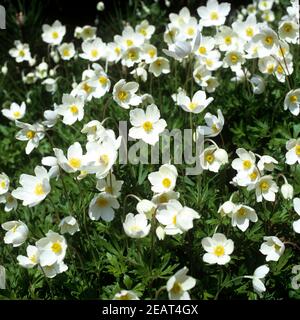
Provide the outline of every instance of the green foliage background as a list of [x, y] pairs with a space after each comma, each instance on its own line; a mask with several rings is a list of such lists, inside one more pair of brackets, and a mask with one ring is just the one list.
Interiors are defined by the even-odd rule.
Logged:
[[[53, 279], [46, 279], [37, 269], [27, 270], [18, 266], [16, 258], [18, 254], [25, 254], [25, 244], [18, 248], [0, 244], [0, 263], [7, 268], [7, 290], [0, 290], [0, 299], [109, 299], [121, 289], [132, 289], [145, 299], [167, 298], [166, 291], [158, 291], [175, 271], [186, 265], [190, 270], [189, 274], [199, 280], [191, 293], [193, 299], [257, 299], [249, 279], [230, 280], [242, 275], [251, 275], [256, 267], [264, 263], [266, 258], [258, 251], [265, 235], [273, 235], [292, 243], [299, 243], [299, 236], [293, 232], [291, 224], [297, 217], [290, 201], [284, 200], [279, 194], [275, 203], [256, 203], [254, 194], [241, 189], [234, 199], [254, 207], [259, 217], [259, 222], [251, 225], [245, 233], [233, 228], [229, 218], [221, 218], [217, 212], [219, 205], [226, 201], [236, 189], [229, 184], [234, 174], [229, 163], [217, 174], [205, 172], [200, 176], [184, 176], [184, 166], [177, 166], [179, 173], [176, 190], [181, 194], [180, 201], [199, 212], [202, 218], [194, 223], [194, 228], [183, 235], [168, 237], [163, 241], [159, 241], [152, 235], [140, 240], [130, 239], [123, 233], [122, 222], [128, 212], [135, 212], [136, 201], [125, 196], [132, 191], [140, 198], [151, 199], [152, 194], [147, 177], [148, 173], [157, 170], [159, 166], [147, 165], [130, 166], [115, 164], [114, 174], [124, 181], [119, 209], [113, 223], [93, 222], [87, 216], [88, 205], [96, 191], [94, 177], [89, 176], [78, 183], [72, 175], [63, 174], [62, 180], [51, 182], [52, 191], [43, 203], [31, 209], [20, 205], [16, 211], [5, 213], [2, 206], [0, 210], [0, 222], [20, 219], [28, 225], [30, 234], [28, 242], [32, 244], [49, 230], [58, 231], [59, 220], [71, 213], [79, 219], [81, 231], [72, 236], [67, 236], [68, 249], [66, 259], [69, 270]], [[283, 109], [283, 101], [288, 88], [271, 76], [267, 78], [267, 89], [263, 95], [254, 96], [248, 86], [229, 81], [233, 75], [230, 70], [220, 69], [215, 73], [221, 84], [213, 95], [214, 101], [207, 111], [214, 113], [221, 108], [225, 118], [225, 125], [221, 136], [214, 140], [228, 151], [230, 160], [235, 159], [235, 148], [242, 147], [257, 153], [271, 155], [279, 161], [278, 172], [284, 173], [294, 187], [296, 196], [300, 191], [300, 168], [287, 166], [285, 162], [285, 144], [288, 139], [299, 137], [300, 125], [295, 117]], [[45, 91], [39, 81], [34, 85], [25, 85], [21, 79], [21, 68], [7, 54], [16, 39], [22, 39], [30, 44], [31, 51], [36, 55], [39, 63], [42, 56], [51, 67], [54, 62], [48, 58], [47, 46], [41, 41], [41, 26], [43, 22], [44, 8], [41, 1], [31, 1], [29, 7], [24, 8], [21, 1], [15, 7], [10, 1], [6, 1], [7, 17], [7, 30], [0, 31], [1, 51], [1, 65], [7, 60], [9, 72], [6, 76], [0, 75], [0, 104], [4, 107], [14, 101], [20, 103], [30, 97], [31, 101], [24, 122], [32, 123], [42, 119], [43, 111], [52, 108], [53, 103], [60, 103], [62, 94], [70, 91], [74, 76], [78, 82], [88, 63], [80, 59], [68, 62], [62, 60], [58, 70], [58, 90], [53, 96]], [[35, 166], [39, 164], [43, 156], [52, 155], [52, 146], [66, 150], [75, 140], [85, 145], [85, 138], [80, 132], [83, 124], [93, 119], [102, 120], [107, 117], [106, 127], [112, 128], [117, 132], [116, 122], [128, 119], [128, 112], [117, 106], [108, 93], [104, 98], [86, 103], [84, 122], [69, 126], [59, 123], [30, 155], [26, 157], [24, 143], [13, 138], [18, 130], [13, 123], [0, 116], [0, 172], [4, 172], [10, 177], [12, 186], [17, 187], [20, 174], [25, 173], [32, 174]], [[101, 15], [98, 34], [105, 41], [112, 41], [113, 35], [122, 31], [122, 20], [126, 20], [134, 26], [144, 18], [157, 27], [151, 42], [161, 50], [165, 45], [161, 40], [170, 9], [158, 3], [144, 1], [150, 8], [150, 14], [143, 12], [141, 1], [130, 1], [126, 9], [118, 9]], [[140, 92], [152, 94], [168, 124], [168, 129], [189, 127], [189, 120], [185, 112], [172, 103], [171, 94], [176, 92], [178, 86], [189, 85], [188, 70], [171, 60], [171, 74], [151, 79], [140, 87]], [[300, 264], [299, 247], [289, 245], [278, 262], [268, 263], [271, 270], [266, 280], [267, 292], [262, 296], [266, 299], [300, 298], [300, 292], [291, 288], [291, 268], [296, 264]], [[230, 263], [225, 266], [205, 265], [202, 259], [204, 252], [200, 242], [202, 238], [213, 234], [216, 227], [235, 243], [235, 249]], [[299, 87], [299, 46], [292, 46], [295, 68], [291, 81], [294, 88]], [[131, 79], [131, 75], [123, 71], [120, 66], [110, 68], [108, 73], [113, 83], [117, 82], [120, 78]], [[25, 25], [20, 29], [15, 22], [15, 13], [21, 10], [25, 12]], [[288, 1], [281, 1], [276, 10], [276, 16], [281, 18]], [[203, 114], [193, 116], [193, 126], [204, 124]], [[67, 39], [71, 39], [73, 31], [67, 24]], [[200, 5], [196, 2], [190, 1], [191, 9]], [[139, 19], [135, 13], [137, 8], [143, 13]], [[257, 71], [257, 65], [249, 66], [252, 72]], [[1, 229], [1, 238], [5, 235]], [[192, 10], [191, 15], [197, 16]]]

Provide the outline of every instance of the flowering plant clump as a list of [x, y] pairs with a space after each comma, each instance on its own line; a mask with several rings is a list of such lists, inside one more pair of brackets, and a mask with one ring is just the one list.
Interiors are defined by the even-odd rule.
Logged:
[[[127, 16], [120, 7], [112, 21], [103, 2], [98, 3], [91, 24], [70, 26], [54, 18], [41, 23], [39, 7], [31, 6], [15, 18], [7, 19], [7, 30], [0, 30], [1, 46], [0, 179], [0, 298], [41, 299], [104, 299], [127, 300], [154, 299], [186, 300], [193, 299], [268, 299], [299, 298], [300, 202], [300, 125], [297, 118], [300, 112], [300, 74], [299, 3], [295, 0], [255, 0], [247, 6], [239, 7], [233, 2], [205, 1], [189, 1], [190, 7], [181, 7], [168, 1], [135, 1], [128, 2]], [[7, 15], [15, 17], [18, 10], [7, 0]]]

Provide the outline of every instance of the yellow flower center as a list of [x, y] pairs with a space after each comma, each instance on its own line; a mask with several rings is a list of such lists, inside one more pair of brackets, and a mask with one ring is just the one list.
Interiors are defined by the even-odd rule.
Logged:
[[200, 54], [206, 54], [207, 51], [205, 47], [204, 46], [200, 46], [198, 50]]
[[143, 123], [143, 128], [146, 132], [150, 132], [153, 128], [153, 126], [152, 122], [148, 121], [147, 121]]
[[244, 169], [250, 169], [251, 167], [251, 161], [249, 160], [245, 160], [244, 159], [243, 164]]
[[37, 263], [37, 259], [36, 255], [33, 255], [29, 258], [31, 261], [32, 262], [35, 264]]
[[218, 129], [216, 124], [213, 124], [211, 128], [215, 134], [216, 133], [219, 132], [219, 129]]
[[195, 29], [191, 27], [190, 26], [187, 30], [187, 34], [190, 36], [193, 36], [195, 32]]
[[94, 59], [95, 58], [97, 57], [99, 53], [97, 49], [92, 49], [91, 51], [91, 55]]
[[131, 296], [127, 293], [123, 295], [118, 299], [121, 300], [131, 300], [130, 297]]
[[149, 51], [148, 49], [148, 53], [151, 58], [152, 58], [156, 55], [156, 51], [154, 49], [150, 49]]
[[281, 74], [285, 71], [283, 69], [279, 64], [277, 67], [277, 72]]
[[296, 145], [295, 150], [296, 155], [300, 156], [300, 145]]
[[52, 31], [52, 37], [53, 39], [57, 39], [59, 36], [58, 32], [54, 31], [53, 33]]
[[230, 45], [232, 42], [232, 38], [230, 36], [226, 36], [224, 40], [227, 45]]
[[102, 208], [106, 207], [108, 204], [108, 200], [104, 198], [98, 198], [96, 202], [97, 206], [98, 206]]
[[260, 183], [260, 187], [262, 191], [267, 191], [269, 188], [270, 187], [268, 182], [266, 181], [264, 181]]
[[128, 95], [129, 94], [125, 91], [122, 90], [118, 92], [118, 99], [122, 101], [125, 101], [127, 99]]
[[213, 65], [213, 61], [210, 59], [206, 59], [205, 61], [208, 67], [211, 67]]
[[133, 50], [129, 50], [128, 53], [128, 57], [130, 60], [134, 60], [137, 59], [137, 52], [136, 51], [132, 49]]
[[117, 46], [114, 50], [117, 55], [119, 55], [121, 53], [121, 49], [118, 47]]
[[169, 178], [165, 178], [162, 180], [162, 184], [165, 188], [169, 188], [171, 185], [171, 180]]
[[92, 89], [89, 85], [85, 82], [82, 87], [82, 88], [86, 93], [90, 93]]
[[64, 49], [63, 52], [63, 56], [67, 57], [70, 56], [70, 50], [68, 49]]
[[17, 231], [18, 225], [15, 225], [10, 231], [14, 233]]
[[142, 28], [139, 30], [139, 33], [143, 35], [144, 36], [148, 35], [147, 34], [147, 33], [146, 29]]
[[284, 29], [285, 32], [287, 33], [291, 32], [292, 28], [293, 27], [289, 24], [285, 24]]
[[194, 110], [197, 106], [198, 105], [194, 102], [191, 102], [189, 105], [189, 109], [192, 110]]
[[160, 195], [158, 200], [160, 204], [161, 203], [165, 203], [169, 201], [169, 199], [167, 195], [163, 194], [164, 195]]
[[266, 37], [265, 38], [265, 43], [268, 45], [272, 45], [274, 41], [272, 36], [268, 36]]
[[1, 181], [0, 185], [2, 189], [3, 187], [3, 190], [6, 186], [6, 182], [5, 181]]
[[126, 42], [127, 46], [129, 47], [133, 45], [133, 41], [131, 39], [127, 39]]
[[36, 133], [34, 131], [30, 130], [26, 132], [26, 137], [29, 139], [33, 139], [35, 137]]
[[13, 115], [15, 118], [19, 118], [21, 115], [22, 114], [18, 111], [15, 111], [13, 114]]
[[162, 65], [162, 61], [159, 59], [158, 58], [155, 62], [156, 66], [160, 67]]
[[25, 51], [24, 50], [20, 50], [19, 52], [19, 56], [22, 57], [26, 56], [25, 55]]
[[108, 81], [106, 77], [104, 76], [100, 76], [98, 80], [99, 81], [101, 85], [106, 85]]
[[45, 192], [43, 188], [43, 185], [40, 183], [35, 186], [35, 190], [34, 191], [35, 195], [40, 196], [45, 194]]
[[106, 186], [105, 188], [105, 192], [112, 194], [113, 192], [113, 188], [110, 186]]
[[256, 179], [258, 175], [259, 174], [255, 171], [253, 171], [249, 176], [251, 180], [252, 181], [256, 180]]
[[182, 291], [182, 289], [181, 284], [179, 282], [175, 282], [171, 290], [173, 292], [171, 293], [178, 294]]
[[280, 245], [276, 244], [274, 244], [274, 247], [275, 251], [280, 251], [281, 247]]
[[216, 11], [212, 11], [214, 12], [211, 12], [210, 16], [211, 20], [218, 20], [219, 16], [217, 12]]
[[211, 164], [214, 160], [215, 158], [213, 154], [211, 153], [209, 154], [207, 154], [205, 158], [207, 162]]
[[71, 158], [69, 161], [69, 165], [74, 168], [78, 169], [81, 165], [81, 160], [77, 158]]
[[238, 56], [235, 54], [231, 54], [230, 57], [230, 59], [232, 63], [236, 63], [238, 60]]
[[109, 162], [109, 156], [106, 154], [104, 154], [100, 156], [100, 161], [103, 165], [107, 166]]
[[225, 252], [224, 246], [220, 245], [217, 245], [214, 249], [214, 254], [218, 257], [223, 256]]
[[253, 33], [253, 28], [252, 27], [248, 27], [247, 29], [246, 27], [246, 35], [249, 37], [253, 37], [254, 31]]
[[273, 73], [274, 69], [274, 65], [269, 65], [267, 68], [267, 72], [269, 73]]
[[75, 105], [71, 105], [70, 108], [71, 113], [74, 115], [78, 113], [78, 111], [79, 111], [77, 106]]
[[55, 253], [57, 254], [61, 252], [62, 251], [62, 247], [60, 243], [58, 242], [54, 242], [51, 247], [51, 250]]
[[239, 213], [237, 214], [241, 217], [244, 217], [246, 214], [246, 210], [244, 208], [240, 208], [237, 213]]
[[298, 97], [296, 95], [292, 95], [291, 97], [290, 95], [290, 102], [292, 103], [296, 103], [298, 101]]

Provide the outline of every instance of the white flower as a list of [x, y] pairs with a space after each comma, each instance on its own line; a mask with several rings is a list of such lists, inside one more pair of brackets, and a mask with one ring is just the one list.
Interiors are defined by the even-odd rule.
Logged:
[[265, 255], [266, 255], [266, 261], [278, 261], [280, 257], [283, 253], [285, 249], [285, 245], [284, 244], [281, 240], [274, 236], [266, 236], [263, 238], [266, 242], [263, 243], [260, 248], [260, 252]]
[[48, 194], [51, 190], [51, 187], [49, 181], [49, 176], [46, 169], [41, 166], [36, 166], [34, 170], [36, 176], [32, 176], [27, 174], [22, 174], [19, 181], [22, 186], [12, 191], [12, 196], [18, 199], [23, 201], [23, 205], [26, 206], [32, 207], [38, 204], [45, 199]]
[[249, 151], [249, 152], [242, 148], [238, 148], [236, 151], [236, 154], [240, 157], [233, 160], [231, 166], [232, 164], [232, 168], [238, 171], [244, 171], [249, 172], [253, 171], [253, 170], [255, 166], [255, 156], [253, 152], [251, 151]]
[[135, 94], [139, 88], [139, 84], [135, 82], [127, 82], [123, 79], [120, 79], [115, 85], [113, 89], [113, 98], [122, 108], [129, 109], [130, 105], [135, 106], [139, 105], [142, 101], [140, 96], [138, 96]]
[[67, 245], [65, 238], [57, 233], [54, 232], [50, 230], [46, 235], [46, 237], [42, 238], [36, 242], [36, 247], [38, 248], [39, 252], [39, 263], [41, 267], [50, 266], [54, 265], [53, 264], [62, 262], [64, 258], [66, 253]]
[[[49, 78], [48, 78], [43, 81], [42, 82], [43, 85], [45, 85], [45, 90], [48, 92], [52, 93], [52, 94], [56, 92], [57, 88], [57, 79]], [[46, 112], [50, 110], [46, 110], [44, 113], [44, 116]], [[53, 110], [52, 112], [54, 112]]]
[[146, 112], [142, 109], [138, 108], [130, 111], [130, 122], [134, 127], [130, 128], [128, 136], [135, 139], [141, 139], [145, 142], [151, 145], [155, 145], [159, 140], [159, 136], [164, 130], [167, 125], [166, 121], [164, 119], [160, 119], [160, 112], [157, 106], [153, 104], [147, 106]]
[[92, 75], [86, 82], [87, 86], [91, 88], [91, 96], [95, 98], [100, 98], [103, 96], [110, 90], [111, 82], [107, 75], [99, 64], [95, 63], [92, 66], [94, 70]]
[[139, 299], [136, 293], [132, 291], [124, 290], [119, 291], [121, 292], [116, 293], [113, 299], [114, 300], [139, 300]]
[[292, 139], [286, 142], [286, 148], [288, 151], [286, 154], [286, 160], [285, 162], [290, 165], [292, 165], [298, 162], [300, 165], [300, 138], [296, 139]]
[[298, 116], [300, 112], [300, 88], [298, 89], [292, 90], [287, 93], [284, 102], [284, 110], [290, 109], [289, 110], [293, 115]]
[[18, 103], [13, 102], [10, 106], [10, 108], [8, 109], [2, 109], [2, 111], [1, 111], [3, 115], [4, 116], [9, 119], [15, 121], [13, 120], [18, 120], [24, 117], [26, 110], [26, 105], [24, 101], [21, 105], [16, 104]]
[[0, 265], [0, 289], [5, 289], [6, 287], [6, 270], [4, 266]]
[[71, 95], [67, 94], [63, 94], [62, 100], [62, 104], [58, 106], [57, 107], [57, 113], [63, 116], [63, 123], [67, 125], [71, 125], [77, 121], [81, 121], [83, 119], [84, 113], [84, 100], [81, 96], [75, 97]]
[[278, 29], [279, 37], [289, 43], [291, 43], [296, 44], [298, 39], [299, 39], [299, 24], [293, 21], [282, 21], [279, 25]]
[[9, 50], [9, 54], [14, 58], [15, 58], [17, 63], [19, 63], [25, 61], [30, 61], [31, 59], [31, 55], [29, 46], [25, 42], [24, 44], [22, 43], [18, 40], [17, 39], [14, 43], [15, 46], [16, 47]]
[[218, 212], [222, 216], [231, 216], [236, 207], [236, 206], [232, 201], [232, 195], [230, 199], [231, 200], [229, 200], [225, 202], [219, 207]]
[[259, 30], [258, 29], [256, 17], [255, 15], [248, 15], [247, 19], [244, 21], [237, 21], [233, 22], [232, 27], [235, 32], [238, 33], [239, 37], [247, 41], [249, 41], [257, 34]]
[[44, 139], [45, 133], [45, 129], [43, 125], [38, 123], [33, 124], [33, 125], [26, 123], [21, 122], [17, 120], [16, 121], [15, 123], [17, 127], [21, 128], [21, 129], [16, 135], [16, 139], [20, 140], [21, 141], [28, 141], [26, 146], [25, 151], [27, 155], [31, 153], [33, 149], [38, 147], [40, 140]]
[[265, 27], [261, 29], [259, 33], [254, 36], [249, 44], [250, 45], [252, 44], [256, 46], [256, 54], [257, 54], [259, 58], [261, 58], [269, 56], [278, 50], [278, 37], [276, 33], [272, 29], [268, 27]]
[[0, 175], [0, 195], [7, 193], [9, 189], [10, 181], [8, 176], [3, 172]]
[[106, 45], [100, 38], [96, 38], [94, 39], [90, 39], [86, 40], [82, 43], [82, 47], [83, 53], [79, 54], [80, 57], [87, 60], [92, 61], [96, 61], [100, 59], [105, 59], [106, 57]]
[[51, 26], [47, 24], [45, 24], [42, 26], [43, 34], [42, 32], [42, 37], [43, 41], [52, 45], [59, 45], [61, 42], [66, 32], [66, 27], [62, 25], [61, 24], [57, 19]]
[[255, 186], [256, 190], [256, 196], [257, 202], [262, 202], [263, 197], [265, 200], [274, 202], [275, 200], [275, 193], [277, 193], [279, 188], [278, 187], [275, 181], [273, 181], [273, 177], [269, 175], [268, 175], [261, 177], [257, 182]]
[[97, 29], [98, 28], [87, 25], [85, 25], [85, 26], [81, 28], [82, 27], [76, 27], [74, 33], [74, 37], [76, 38], [80, 38], [83, 40], [94, 39], [96, 36]]
[[88, 142], [86, 145], [87, 152], [84, 156], [83, 165], [81, 169], [86, 172], [90, 174], [94, 174], [95, 172], [97, 178], [100, 179], [105, 178], [117, 159], [117, 154], [118, 156], [117, 150], [119, 147], [119, 138], [115, 141], [108, 137], [106, 137], [101, 143], [95, 142]]
[[281, 190], [280, 188], [283, 198], [289, 200], [293, 199], [294, 189], [292, 185], [286, 182], [287, 183], [285, 183], [281, 186]]
[[203, 170], [208, 170], [214, 172], [218, 172], [221, 166], [224, 164], [228, 163], [228, 155], [226, 151], [226, 150], [217, 147], [217, 146], [213, 145], [208, 147], [204, 149], [200, 156], [200, 165]]
[[123, 180], [117, 180], [114, 174], [110, 174], [108, 175], [107, 175], [106, 179], [101, 179], [97, 181], [96, 188], [101, 192], [105, 192], [110, 194], [116, 197], [119, 197], [121, 193], [121, 189], [124, 182]]
[[189, 268], [185, 267], [178, 271], [167, 281], [167, 285], [166, 285], [168, 293], [169, 299], [172, 300], [190, 300], [190, 296], [187, 290], [191, 290], [196, 284], [196, 279], [190, 276], [187, 276], [188, 269]]
[[67, 216], [61, 220], [59, 224], [60, 232], [62, 234], [68, 233], [71, 235], [72, 235], [79, 231], [79, 226], [77, 220], [72, 216]]
[[62, 59], [65, 60], [69, 60], [73, 58], [75, 54], [75, 50], [74, 45], [73, 43], [62, 43], [58, 48], [58, 50]]
[[196, 130], [197, 130], [197, 134], [202, 135], [204, 135], [208, 137], [214, 137], [218, 135], [222, 130], [224, 125], [224, 118], [222, 113], [220, 109], [218, 109], [217, 114], [218, 112], [218, 116], [213, 115], [209, 112], [205, 114], [204, 119], [207, 125], [208, 126], [198, 126]]
[[7, 244], [11, 244], [14, 246], [12, 247], [17, 247], [23, 244], [26, 240], [28, 236], [29, 231], [27, 226], [26, 225], [26, 224], [19, 220], [17, 221], [9, 221], [2, 224], [1, 227], [6, 231], [7, 231], [4, 238], [4, 243]]
[[56, 156], [58, 163], [59, 166], [65, 171], [69, 173], [74, 172], [82, 170], [81, 169], [83, 158], [82, 150], [81, 146], [78, 142], [74, 142], [68, 149], [67, 154], [67, 159], [64, 155], [62, 150], [61, 149], [53, 148], [55, 156]]
[[39, 252], [37, 247], [36, 246], [28, 245], [26, 250], [27, 254], [27, 256], [19, 255], [17, 257], [18, 262], [22, 267], [27, 268], [27, 269], [32, 268], [38, 264], [39, 262]]
[[82, 128], [81, 132], [87, 134], [87, 137], [88, 141], [92, 141], [91, 142], [100, 140], [101, 139], [105, 136], [105, 129], [98, 120], [92, 120], [83, 126], [83, 130]]
[[125, 220], [123, 224], [124, 232], [125, 230], [126, 235], [132, 238], [142, 238], [148, 235], [150, 231], [151, 225], [152, 224], [148, 224], [148, 222], [147, 218], [145, 214], [140, 214], [140, 213], [135, 215], [131, 213], [129, 213], [128, 215], [127, 213]]
[[242, 64], [244, 64], [245, 60], [244, 54], [238, 51], [227, 51], [223, 60], [223, 64], [224, 68], [231, 67], [232, 70], [235, 70], [240, 69]]
[[104, 192], [103, 192], [95, 196], [94, 197], [90, 203], [89, 208], [89, 217], [93, 220], [99, 220], [100, 218], [107, 222], [109, 222], [113, 220], [115, 215], [114, 209], [118, 209], [120, 206], [116, 198], [111, 195], [111, 194]]
[[135, 30], [135, 31], [143, 36], [146, 40], [150, 40], [152, 36], [155, 31], [155, 26], [151, 25], [148, 24], [150, 23], [146, 20], [143, 20], [141, 23], [136, 25]]
[[6, 212], [10, 212], [12, 210], [16, 210], [16, 209], [18, 205], [17, 200], [12, 196], [10, 192], [8, 192], [0, 196], [0, 203], [5, 203], [4, 211]]
[[157, 205], [160, 204], [166, 203], [170, 201], [171, 199], [175, 199], [175, 200], [179, 199], [180, 194], [178, 193], [180, 192], [170, 191], [166, 191], [168, 192], [164, 192], [157, 194], [155, 194], [152, 199], [152, 202]]
[[169, 60], [165, 58], [161, 57], [157, 57], [156, 60], [151, 63], [149, 67], [149, 72], [154, 74], [155, 77], [157, 77], [161, 75], [161, 73], [165, 74], [170, 73], [170, 67]]
[[135, 47], [139, 48], [144, 42], [145, 38], [139, 33], [135, 32], [131, 26], [127, 26], [123, 29], [122, 36], [116, 35], [114, 38], [114, 40], [124, 51], [131, 47]]
[[163, 164], [165, 165], [160, 166], [159, 171], [153, 172], [148, 175], [148, 179], [152, 185], [151, 189], [153, 192], [160, 193], [171, 191], [175, 188], [177, 176], [178, 176], [177, 170], [175, 166], [173, 165], [167, 164]]
[[[300, 216], [300, 198], [294, 198], [293, 203], [293, 205], [294, 209], [299, 216]], [[300, 233], [300, 219], [299, 219], [293, 222], [293, 229], [296, 233]]]
[[143, 214], [147, 217], [147, 219], [151, 220], [156, 210], [157, 206], [154, 202], [144, 199], [140, 201], [139, 201], [136, 207], [138, 213]]
[[206, 94], [204, 91], [198, 90], [193, 96], [191, 100], [184, 92], [180, 92], [177, 96], [177, 103], [183, 110], [197, 114], [203, 111], [214, 99], [210, 97], [206, 99]]
[[66, 264], [62, 261], [60, 262], [55, 262], [55, 263], [51, 265], [47, 265], [43, 266], [43, 267], [39, 265], [39, 269], [42, 269], [43, 275], [44, 273], [47, 278], [53, 278], [58, 274], [62, 273], [68, 270], [68, 268]]
[[258, 169], [262, 172], [263, 171], [273, 171], [275, 166], [273, 165], [278, 164], [278, 161], [272, 157], [267, 155], [263, 155], [259, 160], [257, 164]]
[[208, 0], [206, 6], [202, 6], [197, 9], [197, 12], [200, 17], [200, 24], [206, 27], [211, 26], [219, 26], [224, 24], [226, 19], [226, 16], [229, 14], [231, 6], [230, 3], [223, 3], [219, 4], [216, 0]]
[[208, 252], [203, 255], [203, 261], [212, 264], [224, 265], [230, 261], [230, 254], [233, 252], [234, 248], [234, 244], [232, 240], [231, 239], [227, 239], [225, 235], [220, 233], [216, 233], [211, 237], [207, 237], [203, 239], [202, 239], [201, 243], [204, 249], [204, 250]]
[[101, 1], [99, 2], [98, 2], [96, 7], [98, 11], [104, 11], [105, 7], [104, 3]]
[[60, 171], [58, 163], [57, 158], [52, 156], [47, 156], [49, 157], [43, 157], [41, 162], [43, 166], [47, 166], [50, 167], [49, 172], [48, 170], [48, 175], [50, 179], [54, 178], [58, 178], [60, 173]]
[[175, 200], [170, 200], [169, 202], [161, 206], [157, 210], [156, 219], [163, 225], [165, 226], [164, 230], [166, 234], [171, 235], [181, 234], [193, 228], [193, 219], [199, 219], [200, 215], [194, 210], [185, 206], [182, 206], [179, 201]]
[[232, 226], [237, 226], [241, 231], [245, 232], [249, 226], [249, 221], [256, 222], [257, 222], [258, 218], [256, 213], [255, 210], [248, 206], [240, 204], [241, 205], [236, 205], [231, 216], [232, 220]]
[[252, 84], [253, 93], [256, 94], [262, 94], [265, 90], [265, 82], [263, 78], [261, 76], [257, 75], [253, 75], [250, 80], [251, 86]]
[[254, 290], [258, 293], [261, 293], [266, 291], [265, 285], [264, 285], [263, 281], [265, 277], [269, 272], [270, 269], [269, 268], [267, 265], [263, 265], [255, 269], [253, 276], [244, 276], [244, 278], [247, 278], [252, 279], [252, 282]]

